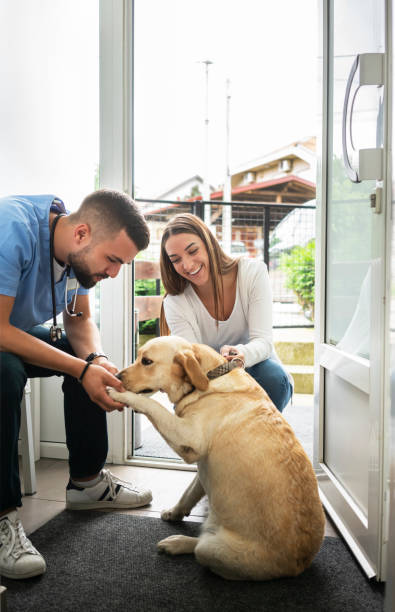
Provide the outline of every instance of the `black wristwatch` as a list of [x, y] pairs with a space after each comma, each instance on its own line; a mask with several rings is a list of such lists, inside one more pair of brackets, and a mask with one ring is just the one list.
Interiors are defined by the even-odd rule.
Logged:
[[90, 363], [95, 359], [99, 357], [104, 357], [107, 359], [109, 358], [104, 354], [95, 352], [91, 352], [86, 358], [85, 361], [88, 363]]

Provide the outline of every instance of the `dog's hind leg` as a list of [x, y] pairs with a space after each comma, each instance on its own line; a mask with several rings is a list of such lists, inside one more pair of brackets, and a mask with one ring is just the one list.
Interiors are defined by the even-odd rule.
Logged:
[[162, 520], [171, 521], [178, 521], [182, 520], [184, 516], [188, 516], [193, 508], [205, 494], [205, 492], [198, 475], [197, 474], [174, 507], [168, 510], [164, 510], [161, 514]]
[[173, 555], [185, 554], [189, 554], [193, 553], [195, 549], [198, 542], [198, 537], [193, 537], [181, 535], [174, 535], [166, 538], [158, 542], [157, 546], [159, 550], [167, 553]]
[[275, 577], [265, 569], [259, 554], [257, 554], [253, 543], [244, 540], [238, 535], [220, 526], [215, 527], [209, 520], [205, 526], [196, 546], [194, 551], [196, 559], [202, 565], [207, 567], [213, 572], [228, 580], [264, 580]]

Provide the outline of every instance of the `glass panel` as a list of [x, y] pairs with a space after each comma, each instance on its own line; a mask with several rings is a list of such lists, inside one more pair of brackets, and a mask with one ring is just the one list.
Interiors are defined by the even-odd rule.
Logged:
[[[268, 265], [273, 291], [273, 327], [312, 327], [314, 314], [315, 162], [316, 105], [317, 5], [309, 0], [280, 2], [209, 0], [192, 3], [179, 0], [135, 0], [134, 43], [134, 195], [142, 206], [151, 230], [150, 246], [136, 258], [135, 305], [138, 311], [140, 344], [157, 333], [156, 320], [160, 303], [159, 247], [164, 225], [172, 216], [185, 210], [202, 216], [203, 206], [198, 202], [210, 189], [211, 195], [210, 216], [204, 217], [225, 250], [232, 255], [264, 259]], [[169, 457], [169, 448], [157, 446], [157, 434], [148, 432], [146, 418], [136, 414], [135, 454], [142, 456], [155, 452], [160, 457]], [[226, 179], [229, 168], [233, 194]], [[296, 288], [295, 276], [304, 278]], [[233, 200], [231, 207], [221, 202]]]
[[[372, 180], [354, 183], [347, 178], [342, 159], [342, 120], [343, 106], [348, 76], [357, 53], [384, 52], [384, 28], [383, 3], [378, 3], [373, 0], [362, 2], [354, 0], [345, 3], [341, 0], [335, 0], [332, 5], [333, 43], [330, 58], [330, 70], [331, 92], [329, 103], [328, 200], [327, 223], [327, 315], [326, 342], [337, 346], [348, 352], [369, 358], [371, 279], [376, 254], [372, 229], [373, 213], [370, 204], [370, 194], [375, 192], [376, 182]], [[379, 147], [382, 142], [381, 87], [363, 87], [356, 93], [352, 117], [352, 136], [354, 149]], [[355, 92], [355, 85], [351, 92], [351, 100]]]

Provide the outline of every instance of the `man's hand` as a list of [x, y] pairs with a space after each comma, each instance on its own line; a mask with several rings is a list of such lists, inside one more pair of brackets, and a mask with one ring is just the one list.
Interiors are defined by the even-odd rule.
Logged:
[[93, 362], [94, 365], [99, 365], [107, 370], [113, 374], [115, 374], [119, 371], [117, 367], [105, 357], [97, 357]]
[[122, 411], [124, 406], [110, 398], [107, 392], [107, 387], [110, 386], [120, 392], [124, 392], [125, 390], [120, 380], [113, 375], [117, 372], [117, 368], [113, 364], [109, 364], [115, 371], [113, 374], [108, 368], [104, 368], [104, 364], [92, 364], [88, 368], [82, 380], [82, 385], [92, 401], [99, 405], [104, 410], [110, 412], [114, 410]]

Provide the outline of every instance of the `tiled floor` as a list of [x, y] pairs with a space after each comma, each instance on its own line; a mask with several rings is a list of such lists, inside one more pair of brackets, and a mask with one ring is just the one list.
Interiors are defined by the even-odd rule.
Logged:
[[[68, 463], [63, 460], [47, 459], [43, 458], [36, 462], [37, 494], [23, 497], [23, 506], [19, 511], [22, 522], [28, 534], [40, 527], [65, 508], [65, 489], [68, 479]], [[194, 477], [194, 473], [185, 471], [143, 467], [111, 465], [110, 468], [119, 478], [149, 487], [153, 494], [153, 500], [149, 506], [139, 509], [121, 512], [129, 514], [135, 514], [159, 518], [162, 510], [173, 506]], [[199, 521], [203, 520], [207, 510], [207, 505], [204, 498], [193, 510], [188, 520]], [[327, 519], [326, 535], [337, 537], [336, 531]]]

